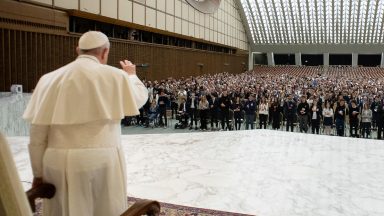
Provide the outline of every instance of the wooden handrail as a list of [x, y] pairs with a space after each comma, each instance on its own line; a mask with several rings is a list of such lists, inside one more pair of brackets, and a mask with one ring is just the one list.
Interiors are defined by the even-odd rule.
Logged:
[[[136, 202], [131, 206], [131, 207], [124, 212], [121, 216], [139, 216], [143, 215], [154, 216], [158, 216], [160, 213], [160, 206], [159, 202], [151, 200], [140, 200]], [[46, 198], [50, 199], [51, 198], [55, 195], [56, 189], [54, 185], [48, 183], [44, 183], [34, 188], [32, 188], [26, 192], [29, 203], [33, 212], [37, 211], [36, 210], [35, 201], [36, 198]]]

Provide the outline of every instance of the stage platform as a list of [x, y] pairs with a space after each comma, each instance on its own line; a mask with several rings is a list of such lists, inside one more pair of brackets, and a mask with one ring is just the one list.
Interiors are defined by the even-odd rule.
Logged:
[[[180, 205], [265, 216], [299, 215], [308, 216], [320, 215], [325, 216], [359, 216], [363, 215], [380, 216], [384, 215], [384, 142], [380, 140], [370, 140], [265, 130], [253, 130], [252, 131], [161, 134], [123, 135], [122, 138], [127, 160], [128, 176], [128, 195], [134, 197], [152, 199]], [[24, 187], [29, 189], [32, 176], [27, 149], [28, 137], [8, 137]]]

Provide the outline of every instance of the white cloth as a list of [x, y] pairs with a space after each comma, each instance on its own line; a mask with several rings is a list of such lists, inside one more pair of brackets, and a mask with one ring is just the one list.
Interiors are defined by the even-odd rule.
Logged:
[[43, 177], [43, 181], [56, 185], [56, 194], [51, 200], [44, 200], [43, 216], [56, 216], [78, 216], [119, 215], [127, 209], [126, 194], [126, 176], [124, 155], [121, 149], [120, 138], [121, 133], [120, 120], [123, 116], [137, 114], [139, 107], [146, 102], [148, 94], [147, 90], [140, 80], [135, 76], [128, 76], [122, 71], [112, 67], [100, 64], [93, 56], [80, 56], [77, 60], [41, 78], [29, 103], [24, 115], [26, 119], [32, 122], [31, 127], [29, 150], [34, 177]]
[[317, 119], [317, 112], [315, 110], [312, 115], [312, 119], [315, 119], [313, 120]]
[[[33, 129], [31, 132], [31, 146], [35, 148], [30, 148], [31, 157], [34, 174], [36, 174], [36, 161], [41, 161], [39, 157], [43, 155], [43, 159], [41, 163], [43, 167], [42, 174], [44, 182], [53, 183], [56, 187], [56, 194], [52, 199], [44, 200], [44, 204], [43, 215], [50, 215], [54, 216], [59, 215], [65, 216], [78, 215], [90, 216], [105, 215], [119, 215], [127, 209], [126, 195], [126, 179], [125, 160], [123, 152], [121, 148], [120, 139], [121, 129], [119, 121], [103, 120], [77, 125], [64, 125], [42, 126], [32, 125]], [[41, 149], [44, 153], [37, 151], [35, 143], [40, 143]], [[46, 150], [42, 146], [47, 146]]]
[[148, 95], [148, 91], [139, 79], [135, 75], [129, 76], [122, 70], [106, 65], [100, 64], [96, 57], [88, 55], [80, 55], [75, 61], [64, 66], [53, 72], [44, 75], [39, 81], [23, 116], [22, 117], [33, 124], [43, 125], [62, 124], [79, 124], [104, 119], [112, 119], [116, 120], [121, 119], [125, 116], [139, 115], [138, 109], [146, 102]]
[[195, 98], [193, 96], [191, 100], [191, 104], [190, 108], [194, 109], [195, 107], [195, 103], [194, 102]]
[[268, 109], [268, 103], [261, 103], [259, 107], [259, 114], [267, 115], [269, 114]]
[[324, 117], [332, 117], [333, 115], [333, 109], [331, 108], [324, 108], [323, 111], [323, 113], [322, 113]]

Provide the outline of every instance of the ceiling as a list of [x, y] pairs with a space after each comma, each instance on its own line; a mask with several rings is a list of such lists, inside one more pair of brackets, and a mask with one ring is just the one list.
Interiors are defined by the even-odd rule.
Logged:
[[250, 32], [250, 36], [255, 45], [302, 44], [384, 44], [384, 38], [383, 32], [384, 0], [240, 0]]

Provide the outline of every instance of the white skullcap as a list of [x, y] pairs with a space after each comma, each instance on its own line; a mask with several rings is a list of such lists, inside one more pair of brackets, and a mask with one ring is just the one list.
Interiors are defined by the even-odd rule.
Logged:
[[109, 42], [108, 38], [104, 33], [97, 31], [88, 31], [81, 36], [79, 40], [78, 45], [81, 50], [88, 50], [100, 47], [104, 45]]

